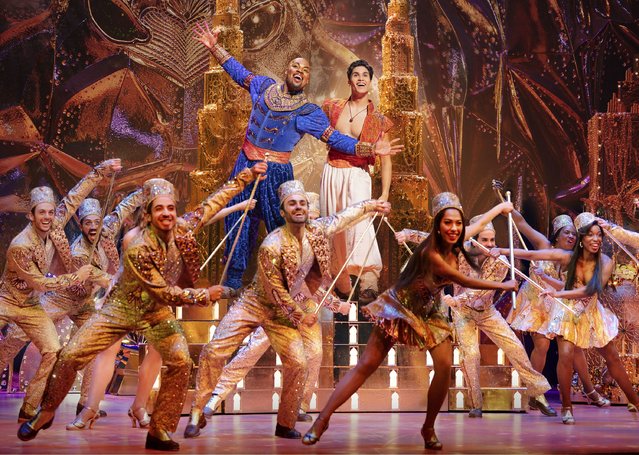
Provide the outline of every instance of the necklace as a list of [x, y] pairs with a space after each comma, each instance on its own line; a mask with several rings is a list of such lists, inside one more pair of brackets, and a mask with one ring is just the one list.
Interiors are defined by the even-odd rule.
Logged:
[[349, 122], [352, 123], [355, 117], [356, 117], [360, 114], [368, 109], [368, 106], [363, 109], [355, 114], [354, 116], [352, 113], [351, 106], [351, 102], [349, 99], [348, 104], [350, 117]]

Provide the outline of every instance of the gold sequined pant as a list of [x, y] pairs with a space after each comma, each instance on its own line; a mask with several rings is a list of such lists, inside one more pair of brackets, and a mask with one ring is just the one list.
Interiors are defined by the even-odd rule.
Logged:
[[[22, 410], [29, 415], [34, 415], [41, 401], [45, 384], [53, 368], [57, 355], [61, 348], [55, 325], [40, 304], [22, 307], [6, 302], [0, 295], [0, 327], [11, 322], [24, 333], [26, 338], [32, 341], [41, 354], [42, 358], [38, 368], [27, 388]], [[24, 345], [24, 341], [19, 342], [20, 348], [15, 352], [15, 347], [18, 343], [15, 338], [5, 342], [6, 338], [0, 342], [0, 360], [2, 366], [8, 364]]]
[[187, 392], [188, 380], [192, 365], [187, 343], [181, 327], [168, 306], [153, 311], [137, 308], [126, 303], [114, 301], [107, 304], [100, 312], [93, 315], [78, 331], [60, 353], [45, 391], [42, 403], [43, 410], [54, 411], [59, 406], [73, 383], [76, 371], [81, 369], [98, 354], [112, 345], [128, 332], [136, 331], [142, 333], [150, 344], [159, 352], [166, 370], [162, 372], [160, 388], [151, 421], [151, 428], [155, 430], [176, 431]]
[[[65, 298], [59, 298], [60, 296], [54, 293], [47, 293], [41, 297], [41, 306], [56, 327], [65, 317], [69, 317], [77, 328], [81, 327], [95, 311], [91, 305], [83, 304], [79, 305], [75, 302]], [[28, 342], [30, 338], [17, 324], [11, 323], [8, 328], [6, 337], [0, 341], [0, 365], [4, 366], [13, 359]], [[23, 410], [29, 414], [34, 414], [41, 401], [48, 376], [42, 376], [36, 375], [30, 382], [24, 398]], [[93, 361], [84, 370], [79, 403], [84, 405], [88, 396], [89, 388], [92, 377]]]
[[478, 334], [478, 329], [482, 330], [502, 351], [519, 374], [521, 379], [526, 384], [529, 396], [536, 396], [550, 389], [550, 385], [544, 376], [533, 368], [524, 347], [502, 316], [493, 306], [483, 311], [478, 311], [463, 305], [463, 307], [453, 309], [454, 326], [461, 353], [462, 367], [470, 391], [471, 405], [473, 409], [482, 409], [482, 394], [480, 384], [480, 354]]
[[[225, 365], [213, 393], [219, 396], [220, 400], [224, 400], [240, 380], [245, 377], [271, 345], [266, 333], [262, 327], [258, 327], [251, 335], [247, 344], [241, 348], [229, 363]], [[305, 411], [309, 410], [312, 396], [318, 382], [322, 358], [322, 341], [321, 324], [318, 322], [312, 326], [300, 325], [299, 330], [303, 340], [308, 372], [307, 378], [304, 385], [302, 396], [301, 409]]]
[[222, 372], [225, 362], [233, 353], [247, 336], [261, 325], [274, 349], [281, 359], [283, 366], [283, 384], [277, 419], [279, 424], [289, 428], [294, 428], [302, 397], [302, 393], [307, 374], [307, 367], [303, 340], [298, 330], [274, 319], [274, 310], [259, 303], [252, 295], [248, 298], [245, 294], [233, 304], [218, 326], [212, 339], [202, 350], [199, 360], [193, 411], [200, 412], [210, 397]]

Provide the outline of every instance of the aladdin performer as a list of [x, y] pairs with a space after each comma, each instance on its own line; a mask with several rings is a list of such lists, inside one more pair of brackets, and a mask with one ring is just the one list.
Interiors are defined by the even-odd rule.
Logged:
[[199, 258], [195, 236], [205, 223], [226, 205], [230, 199], [266, 170], [266, 163], [261, 163], [243, 171], [200, 204], [195, 210], [178, 219], [176, 212], [176, 196], [172, 183], [162, 179], [150, 179], [144, 183], [145, 209], [149, 224], [123, 254], [123, 270], [103, 307], [82, 326], [60, 354], [46, 388], [40, 410], [35, 417], [21, 426], [17, 435], [22, 441], [35, 438], [39, 430], [51, 424], [56, 410], [72, 385], [77, 370], [81, 369], [97, 355], [130, 331], [140, 331], [160, 354], [166, 369], [162, 375], [160, 388], [146, 441], [146, 448], [160, 450], [178, 450], [180, 445], [172, 440], [169, 433], [175, 431], [186, 395], [189, 376], [192, 364], [184, 334], [172, 311], [171, 306], [192, 305], [205, 306], [220, 298], [222, 291], [221, 286], [212, 286], [207, 289], [182, 288], [175, 284], [180, 276], [194, 283], [198, 278]]
[[[231, 175], [254, 162], [265, 159], [265, 154], [269, 154], [269, 178], [257, 191], [257, 205], [243, 226], [237, 246], [232, 258], [227, 257], [234, 238], [228, 238], [226, 256], [231, 262], [225, 284], [235, 289], [241, 288], [243, 275], [256, 239], [260, 220], [264, 220], [268, 233], [284, 223], [277, 202], [276, 190], [282, 183], [293, 179], [293, 170], [290, 161], [291, 152], [304, 134], [308, 134], [347, 154], [362, 157], [392, 155], [402, 150], [404, 146], [395, 144], [398, 139], [389, 142], [381, 139], [375, 143], [363, 142], [340, 133], [333, 128], [319, 106], [309, 102], [304, 91], [310, 80], [310, 65], [305, 58], [297, 58], [291, 61], [285, 73], [285, 83], [280, 84], [271, 78], [251, 73], [218, 44], [219, 30], [210, 31], [207, 24], [195, 31], [195, 38], [209, 49], [216, 60], [237, 84], [249, 91], [253, 105], [248, 124], [245, 139]], [[230, 230], [240, 215], [234, 214], [225, 219], [226, 231]], [[245, 191], [234, 199], [232, 204], [248, 199], [252, 188], [248, 187]]]
[[[67, 288], [43, 294], [41, 298], [42, 306], [55, 325], [68, 317], [79, 329], [95, 311], [95, 299], [99, 289], [108, 287], [112, 276], [119, 266], [119, 258], [115, 242], [122, 221], [132, 213], [142, 203], [142, 193], [140, 189], [123, 200], [110, 215], [106, 217], [102, 223], [102, 210], [98, 199], [86, 198], [80, 205], [77, 211], [80, 222], [81, 233], [71, 246], [71, 254], [76, 268], [89, 264], [89, 255], [98, 236], [101, 239], [97, 242], [92, 263], [93, 268], [90, 277], [82, 288], [77, 287]], [[98, 403], [92, 406], [87, 403], [89, 387], [94, 373], [103, 374], [100, 368], [96, 371], [92, 362], [84, 371], [80, 397], [77, 408], [79, 414], [86, 405], [88, 409], [71, 424], [66, 427], [70, 430], [83, 429], [88, 422], [87, 411], [93, 420], [97, 415]], [[13, 322], [9, 327], [7, 335], [0, 343], [0, 350], [2, 357], [12, 359], [24, 346], [29, 340], [25, 333]], [[40, 390], [44, 390], [47, 378], [44, 378], [43, 384], [33, 386]], [[102, 225], [101, 236], [97, 233]], [[108, 366], [112, 372], [113, 363]]]
[[[373, 69], [369, 63], [363, 60], [356, 60], [347, 68], [347, 77], [351, 92], [349, 99], [332, 99], [324, 101], [322, 108], [329, 119], [331, 126], [342, 133], [367, 142], [375, 143], [380, 139], [389, 140], [388, 133], [392, 126], [392, 122], [376, 110], [368, 96], [373, 75]], [[366, 223], [362, 222], [350, 229], [333, 237], [333, 274], [338, 273], [349, 254], [355, 247], [355, 251], [342, 275], [338, 279], [336, 287], [341, 294], [348, 295], [351, 287], [350, 275], [359, 276], [361, 270], [359, 303], [370, 303], [378, 296], [378, 281], [383, 266], [374, 230], [366, 228]], [[329, 146], [328, 157], [323, 170], [320, 189], [321, 213], [325, 216], [335, 213], [357, 202], [371, 198], [372, 190], [371, 176], [375, 166], [375, 156], [363, 157], [342, 152], [334, 147]], [[381, 161], [381, 174], [382, 192], [378, 200], [388, 201], [392, 172], [391, 156], [382, 156]], [[363, 236], [363, 241], [356, 247], [357, 239]]]
[[[76, 288], [90, 276], [93, 267], [87, 266], [76, 269], [64, 228], [82, 202], [104, 177], [121, 169], [119, 158], [102, 162], [80, 181], [56, 207], [56, 200], [52, 189], [46, 186], [36, 187], [31, 191], [29, 225], [12, 240], [6, 253], [6, 263], [0, 283], [0, 327], [11, 322], [24, 333], [24, 338], [31, 340], [41, 353], [42, 359], [38, 369], [28, 386], [18, 421], [23, 422], [32, 418], [40, 404], [47, 379], [55, 363], [57, 354], [61, 347], [55, 326], [40, 302], [41, 293]], [[13, 341], [4, 341], [0, 353], [0, 365], [4, 366], [16, 355], [11, 346]]]
[[[556, 336], [548, 330], [552, 308], [556, 303], [548, 297], [540, 297], [539, 291], [527, 282], [522, 285], [518, 293], [516, 306], [511, 311], [507, 319], [513, 329], [518, 331], [530, 333], [534, 346], [530, 357], [532, 365], [537, 371], [542, 372], [545, 365], [547, 353], [551, 340]], [[530, 241], [535, 250], [557, 248], [571, 253], [576, 243], [577, 232], [569, 215], [563, 214], [553, 218], [550, 239], [546, 238], [543, 234], [532, 228], [518, 211], [513, 211], [512, 216], [517, 227], [524, 236]], [[607, 406], [611, 403], [596, 391], [592, 383], [584, 351], [575, 345], [573, 367], [582, 382], [585, 396], [589, 402], [599, 407]], [[545, 288], [554, 281], [561, 281], [562, 268], [560, 263], [545, 261], [538, 261], [535, 266], [530, 268], [530, 278]], [[550, 406], [535, 401], [531, 396], [528, 403], [531, 409], [538, 409], [546, 415], [553, 416], [557, 415], [556, 411]], [[562, 281], [560, 288], [564, 287]]]
[[[435, 374], [428, 390], [427, 416], [421, 431], [426, 449], [441, 450], [442, 446], [435, 433], [434, 426], [436, 417], [447, 395], [449, 387], [452, 357], [451, 328], [441, 309], [440, 291], [448, 284], [455, 283], [468, 288], [514, 290], [517, 286], [516, 281], [498, 282], [488, 281], [467, 276], [458, 271], [457, 257], [460, 253], [465, 256], [468, 263], [473, 264], [463, 248], [464, 239], [481, 231], [487, 222], [493, 220], [485, 214], [480, 222], [466, 230], [462, 207], [457, 196], [451, 193], [439, 193], [432, 202], [433, 227], [429, 237], [417, 247], [395, 285], [380, 295], [378, 299], [363, 308], [364, 312], [376, 323], [364, 351], [357, 365], [339, 382], [324, 408], [302, 442], [308, 445], [315, 444], [326, 430], [332, 413], [350, 397], [379, 366], [395, 342], [428, 350], [433, 358]], [[500, 205], [503, 210], [512, 210], [512, 204], [507, 203]], [[502, 211], [495, 208], [489, 212], [495, 216]]]
[[[321, 334], [315, 311], [331, 283], [329, 238], [337, 231], [345, 229], [371, 212], [386, 213], [390, 211], [390, 203], [375, 200], [363, 201], [337, 214], [314, 221], [308, 221], [308, 199], [301, 182], [293, 180], [283, 183], [278, 190], [282, 215], [286, 224], [270, 233], [259, 248], [257, 273], [252, 284], [246, 288], [221, 321], [211, 341], [203, 349], [200, 356], [195, 395], [189, 423], [185, 431], [185, 437], [196, 437], [206, 422], [202, 411], [217, 383], [225, 362], [249, 334], [259, 327], [263, 328], [272, 346], [282, 360], [284, 377], [275, 433], [278, 437], [294, 439], [302, 436], [295, 428], [307, 374], [307, 358], [321, 351]], [[329, 295], [326, 300], [327, 307], [335, 310], [341, 302]]]
[[[557, 369], [562, 405], [561, 417], [564, 424], [575, 424], [570, 395], [574, 352], [575, 346], [585, 349], [595, 348], [605, 360], [609, 373], [625, 394], [629, 402], [629, 409], [636, 410], [639, 405], [639, 398], [624, 368], [613, 340], [618, 333], [618, 320], [614, 313], [602, 305], [598, 298], [611, 277], [613, 269], [613, 261], [601, 251], [604, 232], [592, 212], [583, 212], [575, 218], [574, 225], [578, 233], [578, 243], [573, 252], [566, 251], [558, 248], [530, 251], [515, 249], [515, 257], [528, 260], [544, 260], [558, 262], [564, 271], [565, 283], [555, 284], [556, 288], [540, 294], [562, 299], [574, 312], [568, 311], [563, 305], [554, 305], [551, 312], [548, 330], [557, 336], [559, 355]], [[506, 254], [504, 249], [494, 249], [494, 254]]]
[[[202, 411], [205, 417], [210, 418], [221, 403], [235, 387], [237, 383], [245, 377], [271, 345], [267, 335], [262, 327], [258, 327], [250, 336], [247, 344], [241, 348], [229, 363], [225, 365], [213, 393], [212, 397]], [[322, 358], [321, 327], [318, 321], [316, 325], [307, 330], [309, 334], [303, 337], [308, 370], [308, 374], [304, 387], [301, 404], [298, 413], [297, 421], [311, 421], [312, 417], [308, 413], [312, 396], [318, 381]], [[317, 219], [320, 214], [318, 193], [307, 192], [308, 206], [308, 218], [312, 221]], [[351, 305], [343, 303], [336, 308], [343, 314], [348, 314]], [[301, 326], [301, 330], [306, 330], [306, 326]], [[321, 301], [316, 299], [317, 303]]]
[[[549, 406], [543, 393], [550, 389], [550, 385], [544, 376], [533, 368], [528, 358], [525, 348], [508, 324], [493, 304], [495, 290], [480, 290], [464, 288], [458, 284], [454, 284], [454, 297], [446, 295], [443, 300], [453, 310], [453, 321], [462, 358], [462, 367], [470, 393], [471, 408], [469, 417], [482, 417], [482, 393], [480, 385], [480, 356], [478, 329], [482, 330], [504, 353], [525, 383], [529, 395], [545, 406]], [[470, 245], [467, 250], [478, 271], [468, 263], [465, 256], [460, 254], [458, 260], [460, 272], [471, 277], [492, 281], [504, 281], [510, 268], [498, 259], [490, 256], [477, 247]], [[495, 230], [492, 223], [488, 223], [475, 240], [489, 250], [495, 247]], [[481, 217], [477, 216], [470, 220], [471, 225]]]

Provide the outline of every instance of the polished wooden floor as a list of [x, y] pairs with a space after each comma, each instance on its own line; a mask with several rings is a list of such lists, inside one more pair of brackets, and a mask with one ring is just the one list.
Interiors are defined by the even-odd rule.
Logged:
[[[483, 419], [471, 419], [460, 413], [440, 413], [436, 427], [437, 433], [444, 446], [444, 453], [639, 453], [639, 415], [628, 412], [625, 407], [618, 406], [600, 409], [586, 405], [575, 405], [577, 424], [573, 426], [563, 425], [559, 418], [544, 417], [536, 411], [525, 414], [485, 413]], [[182, 418], [175, 438], [181, 445], [181, 453], [359, 453], [424, 453], [423, 445], [419, 432], [424, 414], [412, 413], [355, 413], [350, 414], [336, 414], [331, 421], [331, 427], [316, 446], [308, 448], [296, 440], [285, 440], [271, 436], [275, 426], [275, 415], [215, 415], [198, 438], [185, 441], [182, 436], [187, 417]], [[65, 430], [65, 426], [73, 417], [77, 395], [70, 395], [58, 411], [54, 425], [50, 429], [41, 432], [35, 440], [25, 443], [19, 441], [15, 435], [17, 429], [16, 418], [22, 399], [22, 395], [0, 394], [0, 432], [3, 441], [0, 445], [0, 453], [149, 453], [143, 448], [147, 431], [132, 428], [126, 413], [131, 397], [108, 396], [101, 407], [108, 412], [108, 416], [96, 422], [93, 429], [73, 432]], [[304, 432], [310, 425], [299, 423], [297, 429]]]

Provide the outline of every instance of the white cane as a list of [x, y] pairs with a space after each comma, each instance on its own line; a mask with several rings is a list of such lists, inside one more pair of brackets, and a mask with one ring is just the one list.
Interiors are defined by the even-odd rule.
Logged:
[[[510, 211], [508, 214], [508, 225], [509, 247], [510, 271], [511, 280], [515, 280], [514, 250], [513, 233], [513, 221], [512, 214]], [[516, 309], [516, 292], [511, 290], [512, 306], [513, 310]], [[510, 191], [506, 191], [506, 198], [507, 202], [511, 203], [511, 195]]]

